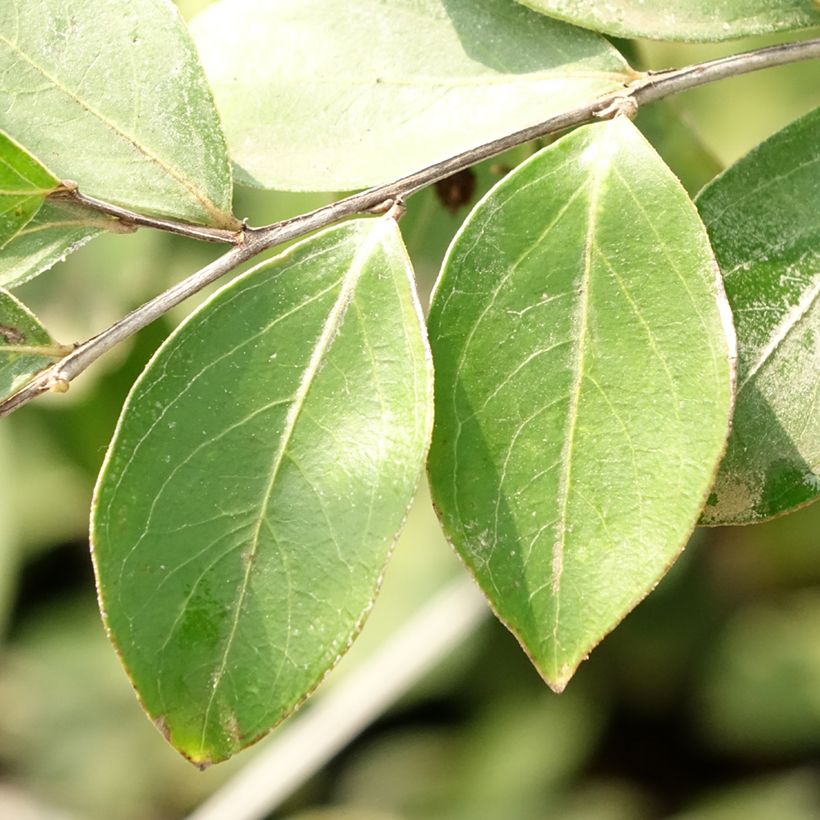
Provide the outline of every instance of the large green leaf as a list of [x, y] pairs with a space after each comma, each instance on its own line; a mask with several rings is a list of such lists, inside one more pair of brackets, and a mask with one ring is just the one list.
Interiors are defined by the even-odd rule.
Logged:
[[[0, 289], [0, 400], [8, 396], [39, 371], [53, 362], [53, 348], [55, 344], [50, 335], [25, 306], [6, 291]], [[38, 348], [46, 348], [46, 352], [40, 353]]]
[[704, 514], [704, 524], [754, 523], [820, 498], [820, 239], [820, 108], [765, 141], [706, 188], [697, 201], [721, 267], [738, 334], [738, 388], [733, 430], [726, 455]]
[[658, 581], [679, 554], [698, 518], [726, 442], [732, 396], [731, 325], [705, 230], [678, 181], [628, 119], [578, 129], [518, 167], [480, 202], [453, 242], [435, 293], [428, 324], [436, 369], [436, 424], [429, 463], [432, 492], [446, 531], [502, 619], [517, 636], [548, 683], [560, 691], [586, 655]]
[[237, 224], [231, 214], [231, 174], [224, 141], [211, 95], [186, 29], [174, 6], [166, 0], [5, 0], [0, 6], [0, 126], [62, 179], [76, 180], [87, 194], [143, 212], [154, 213], [192, 222], [224, 226]]
[[391, 545], [406, 513], [426, 454], [432, 422], [432, 373], [408, 261], [393, 219], [353, 221], [313, 237], [227, 286], [176, 331], [153, 360], [130, 394], [98, 484], [92, 519], [94, 557], [106, 623], [147, 712], [181, 752], [198, 764], [218, 761], [257, 740], [301, 702], [350, 644], [371, 604]]
[[719, 41], [776, 31], [802, 29], [820, 25], [820, 9], [814, 0], [647, 0], [614, 0], [610, 2], [596, 2], [592, 0], [518, 0], [523, 4], [547, 15], [598, 31], [625, 37], [644, 37], [652, 39], [695, 41]]
[[32, 156], [0, 129], [0, 249], [18, 234], [31, 220], [41, 207], [47, 195], [59, 187], [59, 181]]
[[224, 122], [232, 157], [239, 167], [240, 182], [289, 190], [332, 190], [362, 187], [387, 181], [463, 150], [529, 125], [619, 87], [634, 75], [617, 52], [599, 36], [539, 16], [507, 0], [361, 0], [351, 4], [320, 0], [224, 0], [205, 10], [191, 25]]

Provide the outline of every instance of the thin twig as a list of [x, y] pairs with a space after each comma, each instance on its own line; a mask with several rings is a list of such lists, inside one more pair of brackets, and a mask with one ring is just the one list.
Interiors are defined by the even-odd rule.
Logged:
[[130, 210], [83, 194], [75, 182], [66, 180], [49, 198], [56, 200], [68, 201], [86, 208], [103, 213], [116, 219], [126, 227], [147, 227], [207, 242], [238, 244], [243, 241], [244, 229], [241, 225], [234, 231], [191, 224], [164, 218], [148, 216]]
[[[820, 59], [820, 38], [769, 47], [682, 68], [644, 74], [624, 88], [535, 125], [466, 151], [390, 183], [369, 189], [308, 213], [260, 228], [246, 228], [241, 232], [242, 241], [217, 260], [150, 301], [81, 345], [72, 353], [42, 373], [17, 393], [0, 404], [0, 417], [8, 414], [34, 398], [50, 390], [64, 392], [72, 380], [103, 354], [150, 323], [187, 298], [267, 249], [336, 223], [348, 217], [386, 210], [394, 203], [455, 173], [524, 143], [586, 123], [613, 116], [626, 107], [635, 110], [641, 106], [701, 85], [766, 68], [812, 59]], [[158, 220], [139, 217], [147, 224], [157, 227]], [[105, 205], [107, 214], [114, 207]], [[184, 223], [173, 223], [176, 228]]]
[[187, 820], [262, 820], [314, 773], [390, 707], [469, 636], [490, 611], [472, 579], [465, 576], [453, 582], [433, 598], [371, 656], [335, 686], [319, 694], [310, 705], [289, 720], [267, 743], [265, 748], [191, 815]]

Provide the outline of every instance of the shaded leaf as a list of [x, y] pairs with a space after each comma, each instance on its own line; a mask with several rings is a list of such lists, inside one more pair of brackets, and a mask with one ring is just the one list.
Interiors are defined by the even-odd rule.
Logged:
[[82, 0], [6, 0], [0, 7], [0, 108], [3, 128], [63, 180], [76, 180], [84, 193], [140, 211], [217, 226], [234, 226], [237, 222], [231, 215], [231, 175], [223, 137], [209, 90], [186, 29], [174, 6], [165, 0], [115, 0], [105, 3]]
[[676, 110], [671, 101], [663, 100], [641, 108], [635, 120], [637, 126], [692, 196], [721, 171], [723, 167], [702, 141], [683, 115]]
[[14, 288], [30, 280], [54, 266], [69, 254], [106, 230], [119, 231], [124, 229], [117, 220], [65, 201], [46, 201], [35, 216], [0, 250], [0, 287]]
[[321, 0], [224, 0], [206, 9], [191, 25], [215, 94], [240, 182], [285, 190], [338, 190], [385, 182], [481, 143], [535, 123], [622, 86], [634, 76], [619, 54], [601, 37], [539, 16], [506, 0], [360, 0], [356, 4], [328, 3]]
[[91, 525], [95, 562], [106, 623], [147, 712], [181, 752], [196, 763], [218, 762], [258, 739], [303, 701], [348, 646], [371, 604], [392, 543], [408, 509], [427, 448], [431, 424], [431, 370], [407, 258], [394, 221], [386, 219], [354, 221], [315, 236], [222, 289], [169, 338], [135, 386], [125, 407], [98, 484]]
[[47, 195], [59, 187], [59, 181], [33, 157], [0, 129], [0, 249], [17, 235], [19, 231], [27, 225], [41, 207]]
[[622, 119], [578, 129], [521, 165], [492, 190], [467, 220], [450, 249], [431, 307], [429, 326], [436, 370], [436, 424], [429, 464], [432, 494], [446, 531], [502, 619], [518, 637], [544, 678], [559, 691], [586, 655], [658, 581], [683, 548], [703, 505], [727, 437], [731, 398], [731, 327], [706, 233], [681, 185], [629, 121]]
[[706, 524], [754, 523], [815, 500], [820, 496], [820, 247], [820, 108], [769, 138], [714, 181], [698, 198], [698, 207], [709, 232], [733, 312], [738, 336], [738, 383], [736, 407], [729, 447], [703, 518]]
[[820, 9], [813, 0], [722, 0], [718, 3], [707, 0], [665, 0], [662, 4], [637, 0], [617, 0], [603, 3], [590, 0], [518, 0], [524, 5], [550, 16], [597, 31], [624, 37], [644, 37], [653, 39], [693, 41], [720, 41], [777, 31], [798, 30], [820, 25]]
[[0, 289], [0, 400], [8, 396], [42, 369], [53, 362], [53, 356], [47, 352], [41, 355], [37, 353], [38, 348], [53, 348], [55, 343], [47, 332], [28, 309], [8, 292]]

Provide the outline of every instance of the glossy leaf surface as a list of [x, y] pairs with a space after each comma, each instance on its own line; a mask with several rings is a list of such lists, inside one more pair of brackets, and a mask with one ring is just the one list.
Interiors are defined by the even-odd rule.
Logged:
[[135, 386], [126, 405], [97, 487], [92, 524], [95, 562], [107, 625], [146, 710], [176, 748], [196, 763], [216, 762], [257, 740], [301, 702], [348, 647], [371, 604], [393, 540], [404, 519], [426, 455], [432, 421], [432, 373], [408, 261], [393, 219], [353, 221], [306, 241], [221, 290], [170, 337]]
[[537, 122], [619, 87], [631, 74], [620, 55], [601, 37], [551, 20], [505, 0], [359, 0], [355, 3], [328, 3], [323, 0], [222, 0], [193, 20], [192, 29], [217, 100], [240, 183], [290, 190], [338, 190], [383, 183], [473, 146]]
[[747, 155], [706, 188], [697, 200], [721, 267], [738, 334], [738, 383], [736, 408], [728, 450], [704, 514], [704, 524], [754, 523], [817, 499], [820, 494], [820, 292], [820, 108], [782, 130]]
[[702, 0], [617, 0], [613, 2], [596, 2], [592, 0], [518, 0], [526, 6], [559, 19], [594, 30], [623, 37], [644, 37], [653, 39], [693, 41], [719, 41], [778, 31], [802, 29], [820, 25], [820, 9], [814, 0]]
[[47, 195], [59, 186], [59, 181], [25, 150], [0, 130], [0, 249], [17, 235], [30, 221], [41, 207]]
[[560, 691], [589, 651], [650, 591], [680, 552], [697, 520], [726, 441], [731, 403], [731, 325], [706, 233], [682, 187], [632, 124], [622, 119], [576, 130], [520, 166], [494, 188], [470, 216], [451, 246], [434, 297], [428, 324], [436, 369], [436, 423], [429, 463], [432, 493], [445, 529], [503, 621], [515, 633], [547, 682]]
[[4, 0], [0, 7], [0, 126], [63, 180], [76, 180], [84, 193], [143, 212], [158, 214], [198, 223], [231, 226], [231, 174], [224, 141], [211, 95], [186, 28], [174, 6], [165, 0]]
[[52, 363], [53, 359], [47, 355], [38, 355], [36, 351], [38, 347], [49, 346], [54, 344], [49, 334], [25, 306], [6, 291], [0, 289], [0, 400], [11, 394], [40, 370]]

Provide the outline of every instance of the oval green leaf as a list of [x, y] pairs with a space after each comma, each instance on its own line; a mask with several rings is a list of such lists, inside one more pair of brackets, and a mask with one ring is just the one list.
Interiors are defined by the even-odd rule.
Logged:
[[603, 38], [543, 17], [505, 0], [359, 0], [354, 4], [307, 0], [224, 0], [209, 7], [191, 23], [220, 111], [240, 183], [290, 190], [342, 190], [383, 183], [484, 142], [538, 122], [622, 86], [634, 75], [620, 56]]
[[613, 2], [595, 2], [591, 0], [518, 0], [524, 5], [550, 16], [597, 31], [619, 36], [698, 42], [719, 41], [778, 31], [803, 29], [820, 25], [820, 9], [814, 0], [723, 0], [717, 3], [712, 0], [666, 0], [662, 3], [640, 0], [617, 0]]
[[0, 129], [0, 250], [20, 232], [32, 219], [40, 209], [47, 196], [59, 187], [59, 181], [33, 157]]
[[731, 407], [733, 342], [729, 314], [705, 231], [680, 183], [628, 119], [578, 129], [518, 167], [486, 196], [463, 226], [449, 250], [430, 310], [429, 329], [436, 370], [436, 421], [429, 464], [432, 494], [447, 534], [475, 576], [500, 618], [516, 635], [547, 682], [560, 692], [588, 652], [652, 589], [681, 551], [699, 516], [726, 441]]
[[117, 0], [100, 4], [82, 0], [5, 0], [0, 6], [0, 125], [18, 142], [48, 166], [60, 179], [77, 181], [84, 193], [143, 212], [157, 214], [191, 222], [228, 227], [237, 225], [231, 214], [232, 181], [224, 139], [210, 92], [186, 28], [173, 4], [165, 0]]
[[0, 289], [0, 401], [12, 394], [41, 370], [53, 362], [53, 348], [55, 343], [49, 334], [32, 313], [18, 300], [5, 290]]
[[732, 436], [702, 521], [707, 524], [743, 524], [760, 522], [820, 498], [820, 109], [815, 110], [765, 141], [704, 189], [697, 201], [721, 268], [738, 335], [738, 389]]
[[92, 540], [101, 601], [107, 627], [146, 710], [177, 750], [199, 765], [222, 760], [261, 737], [303, 701], [353, 640], [372, 602], [392, 544], [406, 514], [426, 455], [432, 423], [432, 372], [410, 268], [395, 222], [389, 218], [353, 221], [313, 237], [224, 288], [169, 337], [129, 396], [98, 483], [92, 517]]

